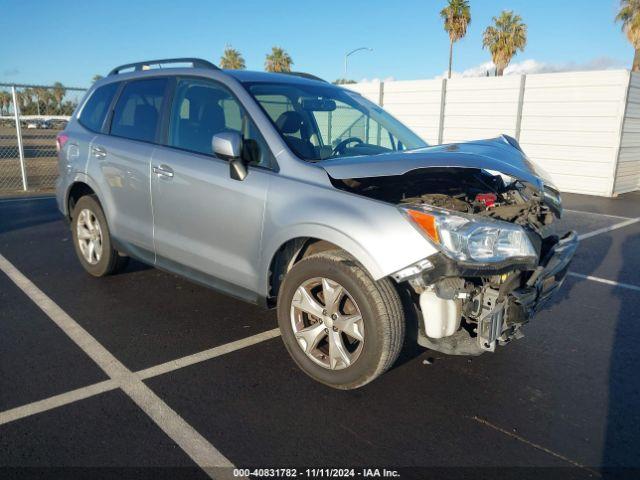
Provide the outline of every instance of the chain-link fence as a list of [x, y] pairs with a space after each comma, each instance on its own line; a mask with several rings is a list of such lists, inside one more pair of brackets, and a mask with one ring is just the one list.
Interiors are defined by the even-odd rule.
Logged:
[[87, 89], [65, 87], [59, 84], [52, 86], [43, 86], [0, 84], [0, 195], [14, 194], [22, 192], [46, 192], [53, 191], [57, 174], [56, 135], [64, 129], [71, 114]]

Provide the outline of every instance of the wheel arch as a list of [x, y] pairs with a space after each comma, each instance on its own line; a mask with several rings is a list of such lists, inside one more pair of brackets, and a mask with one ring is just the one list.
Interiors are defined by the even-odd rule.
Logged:
[[265, 282], [266, 302], [268, 306], [273, 307], [277, 298], [278, 292], [285, 275], [297, 262], [313, 254], [329, 250], [339, 249], [344, 251], [360, 263], [371, 276], [376, 280], [385, 276], [378, 265], [373, 260], [357, 243], [345, 236], [335, 235], [335, 231], [330, 240], [325, 236], [319, 235], [293, 236], [279, 243], [277, 248], [267, 257], [269, 261], [266, 269]]
[[65, 202], [66, 206], [67, 217], [70, 218], [74, 208], [79, 199], [87, 195], [95, 195], [95, 191], [86, 183], [81, 181], [77, 181], [72, 184], [69, 189], [67, 193]]
[[59, 199], [63, 202], [64, 214], [70, 220], [74, 205], [82, 196], [89, 195], [95, 195], [102, 206], [102, 196], [100, 190], [94, 181], [87, 175], [83, 173], [79, 173], [74, 176], [73, 181], [69, 182], [69, 185], [63, 198]]

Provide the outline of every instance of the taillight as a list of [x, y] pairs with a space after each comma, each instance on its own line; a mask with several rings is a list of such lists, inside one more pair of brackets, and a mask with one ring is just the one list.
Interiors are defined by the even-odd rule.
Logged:
[[56, 137], [56, 148], [58, 153], [60, 152], [68, 140], [69, 136], [63, 133], [59, 133]]

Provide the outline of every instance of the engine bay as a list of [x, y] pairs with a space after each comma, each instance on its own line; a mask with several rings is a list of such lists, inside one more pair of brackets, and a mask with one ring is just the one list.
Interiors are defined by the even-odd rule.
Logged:
[[333, 185], [337, 188], [378, 200], [400, 205], [419, 205], [423, 204], [468, 214], [485, 216], [514, 223], [531, 228], [544, 238], [550, 233], [548, 227], [561, 213], [546, 203], [543, 194], [516, 180], [506, 182], [502, 175], [490, 173], [481, 169], [451, 168], [430, 168], [414, 170], [402, 175], [339, 180], [332, 179]]

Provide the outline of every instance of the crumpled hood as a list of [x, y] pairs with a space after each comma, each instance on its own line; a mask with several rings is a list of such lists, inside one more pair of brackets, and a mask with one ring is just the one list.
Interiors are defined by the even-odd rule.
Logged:
[[412, 170], [438, 167], [475, 168], [496, 171], [529, 183], [541, 192], [545, 184], [555, 188], [549, 176], [539, 167], [534, 165], [526, 156], [514, 138], [503, 135], [493, 139], [456, 143], [423, 148], [404, 152], [393, 152], [370, 156], [344, 157], [317, 162], [333, 179], [344, 179], [402, 175]]

